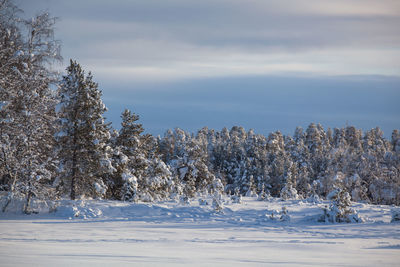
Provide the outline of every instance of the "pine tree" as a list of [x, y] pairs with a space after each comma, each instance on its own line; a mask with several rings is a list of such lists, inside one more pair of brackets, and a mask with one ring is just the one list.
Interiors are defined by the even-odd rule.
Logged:
[[363, 222], [362, 218], [358, 215], [356, 211], [351, 208], [351, 198], [348, 192], [340, 188], [337, 188], [331, 192], [328, 196], [331, 201], [329, 208], [324, 208], [324, 212], [323, 216], [318, 221], [325, 222], [340, 223], [344, 222], [348, 223], [353, 222]]
[[114, 152], [113, 161], [113, 165], [116, 170], [113, 174], [108, 190], [108, 195], [115, 199], [121, 199], [125, 201], [137, 201], [139, 196], [138, 191], [138, 179], [135, 175], [143, 172], [138, 165], [134, 166], [134, 163], [138, 161], [133, 158], [137, 155], [139, 159], [144, 157], [138, 156], [140, 143], [140, 135], [143, 131], [142, 125], [135, 122], [140, 118], [129, 110], [125, 109], [121, 116], [122, 121], [120, 131], [114, 134], [113, 143]]
[[[175, 185], [172, 180], [172, 176], [169, 168], [160, 158], [158, 152], [158, 142], [154, 137], [148, 134], [142, 135], [144, 130], [141, 124], [137, 122], [139, 120], [139, 116], [127, 109], [121, 115], [122, 121], [121, 128], [116, 138], [115, 147], [120, 150], [122, 154], [126, 156], [126, 161], [122, 164], [117, 162], [116, 167], [118, 170], [113, 177], [113, 182], [116, 186], [116, 188], [123, 187], [122, 194], [123, 199], [132, 201], [141, 200], [149, 202], [160, 200], [167, 198]], [[129, 179], [124, 178], [122, 175], [126, 176], [128, 175]]]
[[392, 135], [391, 143], [392, 147], [392, 150], [395, 152], [400, 154], [400, 134], [399, 130], [395, 129], [397, 130], [393, 130]]
[[110, 137], [109, 124], [105, 123], [103, 115], [106, 110], [106, 108], [101, 99], [101, 93], [98, 88], [98, 85], [93, 80], [91, 73], [85, 76], [84, 72], [80, 65], [75, 61], [70, 60], [70, 65], [67, 69], [67, 73], [63, 78], [59, 86], [59, 92], [61, 100], [59, 113], [60, 129], [57, 137], [59, 146], [61, 167], [60, 173], [61, 181], [61, 186], [65, 192], [69, 192], [70, 198], [73, 199], [86, 196], [91, 197], [100, 197], [104, 196], [106, 189], [107, 179], [115, 170], [111, 165], [110, 157], [112, 152], [108, 144]]
[[209, 170], [208, 149], [205, 141], [200, 138], [198, 139], [194, 137], [182, 130], [177, 128], [173, 131], [168, 131], [165, 137], [161, 142], [161, 153], [165, 159], [170, 159], [166, 163], [171, 167], [172, 175], [178, 177], [183, 190], [183, 193], [187, 199], [194, 197], [197, 192], [203, 192], [208, 190], [209, 186], [214, 181], [214, 174]]

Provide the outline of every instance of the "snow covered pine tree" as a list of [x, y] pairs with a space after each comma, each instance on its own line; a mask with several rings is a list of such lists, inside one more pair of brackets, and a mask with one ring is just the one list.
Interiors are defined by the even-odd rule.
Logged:
[[101, 94], [96, 83], [92, 79], [91, 72], [86, 77], [80, 65], [75, 61], [71, 60], [67, 72], [59, 86], [59, 92], [61, 100], [59, 114], [60, 130], [57, 136], [59, 146], [60, 168], [59, 187], [62, 193], [69, 192], [71, 200], [80, 197], [103, 197], [107, 190], [106, 186], [107, 180], [115, 170], [112, 166], [110, 158], [111, 150], [108, 144], [110, 137], [109, 124], [105, 123], [103, 113], [107, 110], [101, 99]]

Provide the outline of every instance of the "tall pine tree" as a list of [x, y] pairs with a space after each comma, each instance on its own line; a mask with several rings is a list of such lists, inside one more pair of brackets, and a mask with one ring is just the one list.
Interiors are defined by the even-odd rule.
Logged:
[[101, 94], [97, 84], [93, 80], [91, 73], [85, 76], [84, 72], [79, 64], [75, 61], [70, 60], [70, 65], [67, 69], [67, 73], [62, 80], [59, 87], [59, 92], [61, 100], [59, 113], [60, 129], [57, 137], [59, 145], [59, 153], [61, 166], [60, 173], [61, 182], [60, 185], [64, 192], [69, 192], [71, 200], [82, 196], [91, 197], [103, 197], [106, 191], [106, 186], [108, 178], [115, 170], [112, 166], [109, 158], [110, 150], [108, 144], [110, 137], [109, 124], [105, 123], [103, 115], [106, 110], [106, 108], [101, 99]]

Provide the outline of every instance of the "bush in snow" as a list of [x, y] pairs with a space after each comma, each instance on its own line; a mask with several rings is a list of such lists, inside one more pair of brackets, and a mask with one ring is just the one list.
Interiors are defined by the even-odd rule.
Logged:
[[322, 202], [320, 198], [317, 194], [315, 194], [311, 196], [306, 199], [307, 202], [310, 203], [317, 204]]
[[233, 203], [235, 203], [240, 204], [242, 200], [242, 196], [240, 195], [239, 188], [235, 188], [235, 192], [234, 195], [231, 196], [231, 199]]
[[392, 216], [391, 220], [392, 224], [394, 222], [400, 222], [400, 210], [398, 209], [392, 209], [391, 212]]
[[281, 211], [275, 210], [272, 211], [269, 217], [270, 220], [275, 221], [283, 221], [287, 222], [290, 221], [290, 216], [286, 207], [282, 207], [282, 209]]
[[323, 209], [324, 213], [320, 218], [319, 221], [322, 222], [340, 223], [344, 222], [348, 223], [355, 222], [363, 222], [362, 218], [358, 215], [356, 211], [351, 208], [351, 198], [348, 192], [338, 188], [329, 193], [328, 197], [331, 201], [330, 206]]
[[214, 176], [211, 184], [209, 190], [210, 194], [214, 195], [213, 196], [212, 208], [218, 213], [222, 211], [223, 207], [223, 201], [222, 196], [224, 188], [224, 187], [220, 179]]
[[288, 213], [288, 211], [286, 207], [282, 207], [282, 209], [280, 213], [281, 217], [280, 215], [280, 221], [290, 221], [290, 217]]
[[277, 210], [273, 210], [269, 216], [269, 219], [273, 221], [276, 221], [277, 220], [279, 215], [279, 211]]
[[180, 203], [184, 205], [190, 205], [191, 202], [189, 197], [185, 195], [182, 195], [179, 200], [180, 200]]
[[204, 206], [209, 204], [208, 203], [206, 199], [199, 199], [198, 201], [200, 206]]
[[220, 194], [214, 194], [213, 197], [212, 208], [213, 208], [215, 212], [220, 213], [222, 212], [223, 206], [223, 202], [222, 195]]
[[269, 191], [266, 192], [265, 189], [265, 187], [263, 183], [262, 186], [261, 191], [258, 196], [258, 200], [261, 201], [268, 200], [270, 197]]
[[280, 193], [280, 197], [284, 200], [293, 199], [298, 199], [298, 197], [297, 190], [290, 184], [292, 183], [287, 183], [282, 189]]

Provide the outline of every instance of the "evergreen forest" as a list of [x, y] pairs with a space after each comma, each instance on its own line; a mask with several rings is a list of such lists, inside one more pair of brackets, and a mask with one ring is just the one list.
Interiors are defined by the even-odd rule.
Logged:
[[368, 203], [400, 205], [400, 132], [394, 129], [389, 140], [378, 127], [364, 132], [350, 125], [342, 128], [325, 129], [320, 124], [312, 123], [305, 129], [297, 127], [292, 135], [284, 135], [278, 131], [265, 136], [239, 126], [219, 131], [205, 127], [193, 134], [178, 128], [167, 130], [162, 138], [146, 134], [137, 114], [129, 110], [123, 111], [121, 125], [114, 129], [103, 114], [108, 110], [102, 100], [101, 86], [95, 80], [91, 72], [85, 71], [77, 61], [71, 59], [63, 75], [54, 71], [54, 63], [61, 62], [60, 43], [54, 36], [56, 20], [46, 11], [26, 21], [22, 16], [22, 11], [10, 0], [0, 0], [0, 193], [8, 199], [1, 208], [4, 212], [12, 199], [24, 199], [24, 213], [32, 212], [31, 203], [38, 200], [77, 199], [106, 199], [137, 202], [150, 202], [172, 199], [188, 202], [197, 195], [213, 195], [216, 199], [224, 193], [233, 197], [256, 196], [261, 200], [266, 200], [270, 197], [293, 198], [326, 198], [334, 190], [348, 193], [352, 201], [359, 201]]

